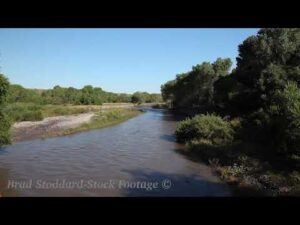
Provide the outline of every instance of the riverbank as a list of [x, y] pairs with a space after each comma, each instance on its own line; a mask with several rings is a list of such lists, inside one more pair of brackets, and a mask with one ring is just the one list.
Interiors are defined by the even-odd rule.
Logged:
[[40, 121], [25, 121], [16, 123], [12, 126], [11, 130], [12, 142], [16, 142], [35, 139], [66, 135], [71, 134], [82, 131], [99, 128], [116, 124], [124, 121], [140, 114], [140, 111], [131, 107], [125, 106], [118, 108], [114, 108], [105, 106], [107, 108], [100, 110], [96, 111], [87, 113], [82, 113], [78, 115], [72, 115], [60, 116], [48, 117]]
[[277, 157], [268, 155], [264, 155], [257, 152], [263, 152], [266, 147], [259, 144], [236, 142], [229, 145], [210, 145], [191, 141], [181, 153], [185, 155], [194, 161], [203, 162], [210, 166], [223, 181], [230, 185], [235, 196], [300, 196], [300, 186], [299, 159], [288, 159], [278, 156]]
[[186, 147], [183, 152], [192, 160], [203, 162], [211, 166], [221, 179], [231, 185], [236, 195], [241, 196], [300, 196], [300, 158], [295, 154], [287, 154], [274, 151], [274, 147], [266, 142], [245, 138], [246, 134], [253, 133], [256, 131], [247, 127], [242, 128], [241, 118], [234, 118], [230, 120], [211, 114], [201, 114], [184, 120], [179, 123], [175, 132], [176, 140], [181, 143], [185, 143]]

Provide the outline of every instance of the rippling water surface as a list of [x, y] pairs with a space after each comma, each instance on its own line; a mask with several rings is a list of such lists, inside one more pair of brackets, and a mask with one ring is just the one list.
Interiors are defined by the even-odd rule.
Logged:
[[[30, 196], [229, 196], [230, 192], [227, 186], [221, 183], [208, 167], [200, 163], [191, 161], [181, 154], [177, 150], [183, 147], [175, 142], [174, 132], [176, 125], [176, 118], [167, 111], [147, 109], [146, 113], [115, 126], [80, 133], [68, 136], [21, 142], [0, 149], [1, 183], [7, 186], [9, 181], [11, 186], [13, 181], [19, 182], [18, 187], [7, 190], [2, 190], [5, 195]], [[77, 183], [75, 188], [50, 188], [57, 184], [66, 185], [70, 182]], [[146, 185], [157, 185], [157, 188], [150, 190], [145, 189]], [[45, 182], [45, 186], [41, 189], [41, 182]], [[19, 188], [27, 184], [29, 188]]]

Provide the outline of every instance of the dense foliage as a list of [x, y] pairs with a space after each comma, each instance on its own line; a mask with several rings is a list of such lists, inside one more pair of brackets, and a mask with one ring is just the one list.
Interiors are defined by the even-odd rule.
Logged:
[[40, 92], [38, 90], [26, 89], [19, 85], [12, 84], [11, 86], [10, 84], [7, 100], [10, 103], [21, 102], [41, 104], [43, 103], [43, 99]]
[[3, 110], [4, 113], [9, 116], [12, 122], [27, 121], [35, 121], [42, 120], [43, 118], [41, 109], [42, 107], [43, 106], [32, 103], [22, 103], [16, 102], [18, 103], [8, 104], [7, 104]]
[[162, 95], [165, 101], [169, 102], [170, 106], [176, 109], [181, 108], [186, 108], [191, 109], [197, 113], [214, 112], [222, 116], [239, 117], [243, 119], [243, 140], [247, 139], [264, 143], [270, 145], [274, 149], [276, 153], [283, 153], [286, 155], [299, 154], [300, 144], [300, 44], [300, 29], [292, 29], [270, 28], [268, 29], [260, 29], [257, 34], [248, 38], [238, 47], [239, 53], [237, 60], [237, 67], [230, 72], [231, 62], [229, 59], [218, 59], [213, 63], [205, 62], [192, 68], [192, 71], [182, 74], [176, 76], [176, 79], [168, 82], [161, 87]]
[[200, 139], [208, 141], [212, 143], [221, 144], [229, 142], [233, 140], [233, 135], [234, 133], [229, 122], [223, 120], [220, 116], [213, 115], [209, 115], [200, 114], [190, 119], [190, 118], [184, 120], [179, 123], [176, 130], [176, 134], [177, 140], [181, 142], [185, 142], [190, 141], [196, 139]]
[[135, 92], [132, 96], [131, 98], [131, 102], [134, 103], [157, 103], [162, 102], [162, 99], [161, 94], [150, 94], [146, 92]]
[[82, 89], [78, 89], [71, 87], [67, 88], [61, 87], [57, 85], [52, 89], [45, 90], [31, 89], [27, 89], [19, 85], [10, 85], [9, 91], [7, 99], [9, 103], [23, 102], [27, 103], [44, 104], [63, 104], [86, 105], [100, 105], [103, 103], [115, 103], [122, 102], [127, 103], [131, 102], [135, 103], [154, 102], [160, 102], [161, 98], [160, 94], [150, 94], [146, 92], [137, 92], [132, 95], [123, 93], [118, 94], [118, 93], [107, 92], [98, 87], [94, 87], [90, 85], [85, 85]]
[[1, 73], [0, 75], [0, 146], [6, 144], [8, 144], [10, 141], [10, 136], [9, 132], [10, 126], [10, 120], [8, 116], [3, 112], [4, 105], [6, 101], [9, 87], [9, 83], [6, 77], [4, 77]]
[[192, 108], [198, 112], [210, 110], [214, 104], [214, 100], [213, 98], [215, 90], [214, 89], [214, 85], [215, 81], [224, 76], [228, 75], [232, 63], [229, 58], [225, 59], [218, 58], [214, 63], [205, 62], [199, 65], [194, 66], [190, 72], [185, 73], [177, 75], [175, 80], [170, 81], [165, 84], [161, 86], [161, 90], [163, 99], [171, 104], [175, 108]]
[[237, 59], [237, 67], [234, 75], [241, 87], [237, 95], [243, 101], [236, 101], [237, 107], [242, 109], [242, 116], [248, 119], [248, 123], [255, 127], [257, 134], [264, 138], [264, 141], [272, 144], [277, 151], [292, 154], [297, 153], [299, 146], [299, 133], [300, 125], [297, 119], [297, 108], [300, 103], [299, 95], [300, 75], [300, 29], [261, 29], [256, 36], [248, 37], [239, 47], [239, 55]]

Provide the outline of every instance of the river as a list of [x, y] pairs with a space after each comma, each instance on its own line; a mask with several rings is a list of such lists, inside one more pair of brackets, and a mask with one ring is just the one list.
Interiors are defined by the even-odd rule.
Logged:
[[209, 167], [201, 163], [192, 161], [179, 152], [184, 147], [175, 142], [174, 132], [178, 118], [168, 111], [157, 109], [145, 109], [145, 113], [115, 126], [83, 132], [67, 136], [19, 142], [12, 145], [0, 148], [0, 192], [4, 196], [230, 196], [231, 192], [228, 186], [220, 181], [212, 172]]

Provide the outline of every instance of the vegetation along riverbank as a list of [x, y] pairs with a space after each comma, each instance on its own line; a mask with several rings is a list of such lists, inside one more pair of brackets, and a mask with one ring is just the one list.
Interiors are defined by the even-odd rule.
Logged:
[[[233, 187], [237, 195], [260, 195], [265, 196], [300, 195], [300, 28], [268, 28], [261, 29], [254, 35], [247, 38], [239, 45], [235, 68], [232, 68], [233, 63], [230, 58], [218, 58], [213, 62], [205, 61], [192, 67], [189, 71], [175, 75], [175, 79], [167, 82], [161, 86], [161, 94], [142, 92], [136, 92], [132, 94], [107, 92], [98, 87], [87, 85], [82, 88], [64, 87], [56, 86], [51, 89], [28, 89], [16, 84], [10, 84], [8, 80], [4, 75], [0, 75], [0, 146], [15, 141], [69, 134], [86, 130], [103, 127], [119, 123], [140, 114], [139, 110], [133, 107], [144, 103], [158, 109], [167, 108], [174, 112], [181, 112], [186, 118], [178, 123], [175, 133], [177, 141], [186, 145], [185, 149], [177, 151], [193, 160], [204, 162], [211, 166], [218, 175]], [[119, 108], [114, 108], [114, 104], [120, 104]]]
[[300, 195], [300, 189], [300, 67], [300, 29], [260, 29], [257, 34], [249, 37], [238, 46], [239, 54], [237, 58], [237, 66], [231, 71], [232, 61], [228, 58], [219, 58], [213, 63], [205, 62], [192, 67], [191, 71], [177, 75], [176, 79], [166, 82], [161, 88], [163, 98], [171, 109], [175, 111], [184, 111], [188, 115], [187, 119], [179, 123], [176, 132], [178, 142], [186, 143], [187, 149], [183, 153], [188, 155], [195, 160], [201, 160], [211, 165], [222, 178], [236, 188], [237, 193], [255, 195], [259, 194], [275, 196], [280, 195]]
[[87, 85], [81, 89], [77, 89], [72, 87], [66, 88], [56, 86], [52, 89], [28, 89], [19, 85], [11, 84], [5, 76], [0, 74], [0, 146], [18, 141], [31, 139], [70, 134], [76, 132], [116, 124], [137, 115], [141, 112], [133, 107], [142, 104], [151, 104], [162, 102], [161, 94], [152, 94], [145, 92], [136, 92], [132, 94], [117, 93], [107, 92], [98, 87]]
[[71, 134], [92, 129], [100, 128], [120, 123], [124, 121], [140, 114], [141, 112], [134, 108], [112, 108], [108, 109], [104, 109], [92, 112], [77, 114], [79, 115], [72, 115], [60, 116], [48, 117], [40, 121], [25, 121], [16, 123], [12, 126], [11, 131], [11, 136], [12, 142], [15, 142], [40, 138], [44, 138], [57, 136], [61, 136]]

